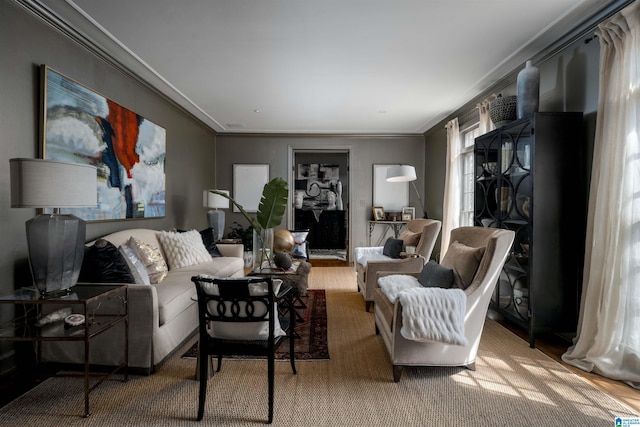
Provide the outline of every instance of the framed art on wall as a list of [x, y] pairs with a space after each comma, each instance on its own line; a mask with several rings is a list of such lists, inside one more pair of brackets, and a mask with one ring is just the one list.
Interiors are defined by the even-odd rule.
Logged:
[[[264, 185], [268, 183], [269, 179], [269, 164], [233, 164], [233, 198], [239, 204], [248, 212], [257, 212], [262, 195]], [[238, 213], [239, 210], [234, 204], [233, 211]]]
[[402, 219], [405, 220], [411, 220], [415, 219], [415, 207], [403, 207], [402, 210]]
[[[97, 208], [60, 209], [64, 213], [70, 213], [88, 221], [99, 221], [165, 217], [165, 184], [166, 130], [156, 124], [74, 80], [43, 64], [42, 69], [43, 88], [42, 143], [42, 158], [66, 162], [88, 164], [97, 167]], [[73, 183], [59, 183], [66, 186], [73, 192]]]

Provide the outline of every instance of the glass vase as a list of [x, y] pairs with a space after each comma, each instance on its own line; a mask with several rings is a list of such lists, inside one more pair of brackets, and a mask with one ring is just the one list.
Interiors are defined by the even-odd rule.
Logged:
[[262, 230], [259, 235], [254, 229], [253, 234], [253, 271], [258, 272], [272, 267], [272, 259], [274, 231], [275, 230], [272, 228]]

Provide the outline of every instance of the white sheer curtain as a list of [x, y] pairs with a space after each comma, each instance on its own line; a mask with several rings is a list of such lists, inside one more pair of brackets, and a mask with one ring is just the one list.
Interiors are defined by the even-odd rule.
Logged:
[[476, 105], [479, 112], [479, 134], [482, 135], [491, 131], [495, 129], [495, 125], [493, 123], [490, 118], [490, 104], [497, 96], [493, 94]]
[[445, 127], [447, 131], [447, 145], [446, 168], [443, 208], [443, 217], [441, 233], [441, 244], [440, 259], [442, 259], [449, 245], [450, 232], [455, 228], [459, 227], [460, 221], [461, 198], [460, 165], [459, 157], [461, 145], [458, 119], [454, 118], [447, 123]]
[[636, 388], [640, 388], [640, 120], [640, 7], [637, 1], [600, 25], [596, 33], [601, 43], [600, 74], [600, 88], [589, 205], [583, 289], [577, 337], [574, 343], [562, 357], [564, 361], [584, 370], [626, 382]]

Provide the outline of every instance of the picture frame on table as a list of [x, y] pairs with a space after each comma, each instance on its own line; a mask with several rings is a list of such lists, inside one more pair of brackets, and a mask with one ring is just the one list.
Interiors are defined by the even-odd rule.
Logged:
[[403, 207], [402, 210], [402, 220], [411, 220], [415, 219], [415, 207]]
[[383, 207], [374, 207], [372, 208], [374, 220], [377, 221], [381, 221], [385, 220], [385, 216], [384, 209]]

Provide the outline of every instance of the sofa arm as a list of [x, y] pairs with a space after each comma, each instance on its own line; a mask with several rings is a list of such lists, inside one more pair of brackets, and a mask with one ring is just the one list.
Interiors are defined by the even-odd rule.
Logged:
[[221, 254], [226, 257], [232, 257], [243, 258], [244, 248], [243, 244], [238, 244], [218, 243], [216, 245]]
[[153, 369], [153, 338], [155, 331], [159, 329], [159, 319], [157, 291], [154, 285], [129, 285], [128, 294], [129, 334], [129, 366]]

